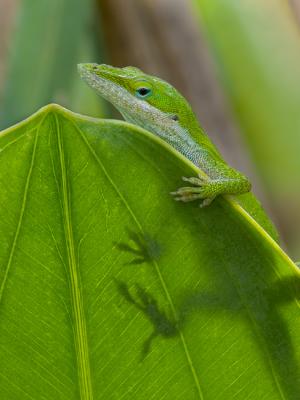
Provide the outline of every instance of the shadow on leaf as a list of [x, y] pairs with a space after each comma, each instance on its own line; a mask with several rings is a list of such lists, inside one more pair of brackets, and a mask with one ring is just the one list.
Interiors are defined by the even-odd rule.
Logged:
[[160, 247], [156, 240], [149, 235], [133, 231], [127, 228], [128, 238], [128, 242], [115, 243], [119, 250], [124, 252], [131, 253], [135, 257], [129, 262], [125, 263], [125, 265], [131, 265], [147, 263], [156, 260], [160, 257], [161, 251]]
[[153, 326], [153, 331], [149, 337], [144, 343], [142, 351], [141, 360], [145, 358], [149, 352], [151, 348], [152, 342], [157, 336], [161, 336], [165, 338], [170, 338], [176, 336], [178, 333], [178, 323], [171, 319], [167, 315], [164, 311], [160, 310], [155, 298], [138, 284], [135, 285], [135, 293], [133, 294], [129, 291], [129, 287], [123, 282], [115, 280], [118, 291], [126, 300], [128, 302], [132, 304], [146, 316]]

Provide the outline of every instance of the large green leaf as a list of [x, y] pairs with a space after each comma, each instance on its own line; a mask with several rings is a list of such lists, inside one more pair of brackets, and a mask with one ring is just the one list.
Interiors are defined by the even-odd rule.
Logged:
[[246, 194], [244, 200], [256, 215], [257, 222], [233, 198], [219, 198], [208, 208], [200, 209], [197, 203], [183, 204], [175, 202], [168, 193], [181, 185], [181, 176], [197, 174], [196, 168], [166, 144], [149, 133], [124, 122], [99, 120], [73, 114], [57, 106], [48, 106], [24, 122], [3, 132], [0, 137], [0, 283], [0, 397], [5, 400], [34, 399], [171, 399], [214, 399], [297, 399], [299, 395], [300, 374], [298, 281], [299, 271], [271, 237], [258, 223], [267, 224], [266, 218], [252, 197]]

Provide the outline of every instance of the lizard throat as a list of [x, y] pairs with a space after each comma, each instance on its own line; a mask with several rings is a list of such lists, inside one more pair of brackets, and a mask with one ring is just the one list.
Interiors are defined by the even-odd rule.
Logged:
[[81, 72], [81, 77], [105, 99], [115, 106], [123, 116], [125, 120], [151, 132], [165, 141], [191, 161], [198, 166], [199, 157], [200, 155], [198, 146], [194, 140], [184, 127], [182, 127], [178, 121], [174, 121], [169, 115], [152, 106], [145, 101], [137, 98], [121, 86], [105, 78], [103, 78], [92, 72], [85, 70]]

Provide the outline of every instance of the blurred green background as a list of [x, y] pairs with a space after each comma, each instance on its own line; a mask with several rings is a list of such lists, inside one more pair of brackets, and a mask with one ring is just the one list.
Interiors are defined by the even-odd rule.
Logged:
[[104, 62], [119, 66], [133, 65], [142, 68], [145, 72], [160, 76], [175, 85], [189, 100], [204, 127], [230, 164], [247, 174], [253, 182], [254, 191], [273, 220], [281, 235], [282, 245], [294, 259], [300, 259], [300, 32], [300, 0], [97, 0], [0, 0], [0, 128], [5, 128], [21, 120], [49, 102], [56, 102], [76, 112], [99, 117], [120, 117], [78, 78], [76, 68], [78, 62]]

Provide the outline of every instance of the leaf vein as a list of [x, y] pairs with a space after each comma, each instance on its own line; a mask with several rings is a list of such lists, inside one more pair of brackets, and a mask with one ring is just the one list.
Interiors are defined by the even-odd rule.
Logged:
[[75, 323], [74, 328], [74, 337], [78, 371], [80, 395], [82, 400], [93, 400], [93, 394], [89, 358], [89, 354], [88, 345], [85, 316], [80, 281], [80, 273], [76, 258], [76, 256], [73, 233], [70, 197], [70, 193], [66, 166], [65, 153], [63, 141], [61, 134], [60, 125], [56, 114], [55, 119], [60, 166], [61, 182], [61, 193], [62, 201], [61, 201], [63, 216], [63, 223], [67, 252], [69, 272], [69, 281], [72, 309]]
[[21, 208], [16, 229], [10, 251], [7, 264], [5, 270], [3, 280], [1, 284], [0, 291], [0, 303], [1, 303], [3, 295], [9, 272], [11, 267], [17, 244], [25, 211], [27, 200], [30, 182], [34, 165], [35, 159], [36, 150], [38, 138], [38, 134], [39, 130], [38, 129], [36, 134], [31, 157], [31, 160], [26, 180], [24, 190]]

